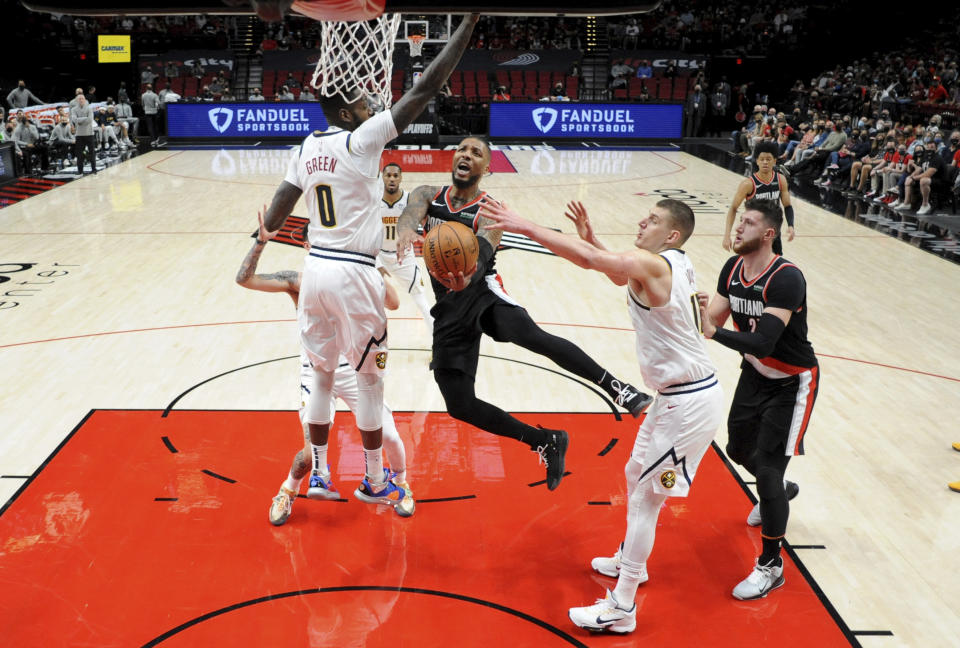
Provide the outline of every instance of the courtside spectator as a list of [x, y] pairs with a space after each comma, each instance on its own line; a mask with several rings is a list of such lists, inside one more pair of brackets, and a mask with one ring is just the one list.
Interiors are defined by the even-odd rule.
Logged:
[[141, 97], [141, 102], [144, 112], [144, 120], [146, 123], [151, 145], [155, 146], [157, 138], [157, 117], [160, 106], [160, 98], [153, 90], [152, 85], [147, 84], [144, 92]]

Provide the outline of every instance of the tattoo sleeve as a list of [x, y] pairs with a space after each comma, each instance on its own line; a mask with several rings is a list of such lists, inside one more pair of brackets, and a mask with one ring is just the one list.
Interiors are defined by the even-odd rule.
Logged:
[[488, 230], [484, 229], [484, 225], [493, 224], [494, 221], [481, 215], [478, 222], [478, 227], [477, 236], [486, 240], [489, 242], [494, 251], [496, 251], [502, 237], [502, 230], [495, 229], [493, 230]]
[[255, 271], [260, 257], [265, 246], [259, 244], [255, 241], [250, 250], [244, 258], [236, 277], [236, 283], [242, 284], [248, 281]]
[[398, 234], [404, 231], [416, 231], [417, 225], [421, 224], [426, 220], [427, 208], [432, 198], [437, 192], [439, 188], [424, 185], [416, 188], [409, 197], [407, 205], [398, 220], [397, 229]]

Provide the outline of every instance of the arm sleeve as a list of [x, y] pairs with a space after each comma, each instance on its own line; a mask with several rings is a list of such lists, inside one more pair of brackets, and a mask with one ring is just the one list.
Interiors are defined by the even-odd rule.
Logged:
[[741, 331], [733, 331], [719, 327], [714, 334], [713, 340], [733, 350], [746, 354], [750, 354], [760, 358], [768, 356], [772, 353], [780, 336], [785, 329], [785, 325], [781, 319], [770, 313], [764, 313], [757, 322], [756, 330], [751, 332]]
[[298, 188], [303, 189], [299, 176], [299, 164], [301, 147], [294, 155], [292, 155], [288, 166], [284, 181]]
[[379, 174], [380, 157], [384, 148], [388, 142], [396, 138], [398, 134], [390, 110], [385, 110], [368, 119], [348, 136], [348, 150], [357, 162], [360, 169], [370, 177], [374, 177]]
[[738, 258], [736, 255], [728, 259], [720, 273], [716, 290], [718, 294], [726, 298], [729, 298], [728, 284], [732, 272]]
[[784, 208], [784, 214], [786, 222], [789, 227], [794, 227], [794, 211], [792, 205], [791, 205]]

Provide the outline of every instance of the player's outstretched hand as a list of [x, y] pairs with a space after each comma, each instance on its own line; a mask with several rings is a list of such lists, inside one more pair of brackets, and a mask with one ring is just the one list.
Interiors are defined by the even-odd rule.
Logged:
[[710, 298], [708, 294], [699, 290], [696, 294], [700, 312], [701, 330], [705, 338], [711, 339], [716, 331], [716, 327], [713, 323], [708, 313], [708, 307]]
[[531, 229], [533, 224], [509, 209], [506, 203], [501, 201], [500, 202], [485, 197], [481, 202], [481, 209], [478, 215], [494, 222], [484, 225], [484, 230], [502, 230], [521, 234], [525, 234]]
[[732, 250], [732, 242], [730, 234], [724, 234], [722, 241], [722, 246], [724, 250], [728, 251], [728, 252]]
[[398, 233], [396, 248], [397, 256], [397, 262], [400, 263], [405, 258], [407, 254], [412, 248], [414, 242], [422, 242], [424, 237], [413, 230], [405, 230]]
[[587, 211], [580, 201], [572, 201], [567, 204], [567, 210], [564, 215], [574, 223], [578, 234], [581, 239], [594, 245], [595, 237], [594, 232]]
[[788, 226], [787, 237], [788, 242], [794, 240], [795, 236], [795, 228], [792, 226]]
[[280, 230], [270, 231], [266, 229], [264, 219], [267, 212], [267, 206], [265, 203], [262, 209], [258, 211], [258, 220], [259, 226], [257, 238], [260, 241], [266, 242], [276, 237]]

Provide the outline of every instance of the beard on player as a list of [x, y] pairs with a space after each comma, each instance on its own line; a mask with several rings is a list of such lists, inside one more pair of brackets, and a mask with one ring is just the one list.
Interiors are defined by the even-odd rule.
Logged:
[[478, 184], [482, 174], [475, 174], [463, 179], [459, 179], [454, 171], [452, 174], [452, 184], [457, 188], [462, 190]]

